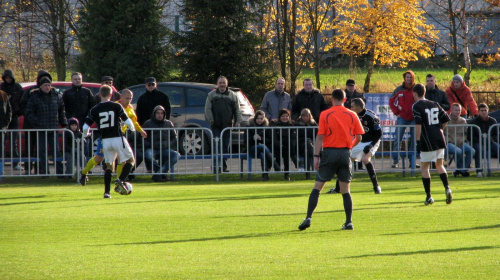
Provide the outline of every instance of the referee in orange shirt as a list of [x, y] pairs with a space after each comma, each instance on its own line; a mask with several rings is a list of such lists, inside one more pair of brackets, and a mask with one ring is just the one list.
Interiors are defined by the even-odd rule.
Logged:
[[343, 106], [346, 98], [344, 90], [336, 89], [332, 92], [332, 102], [333, 106], [329, 109], [322, 112], [321, 111], [318, 134], [316, 138], [314, 160], [314, 166], [317, 171], [315, 185], [309, 197], [308, 207], [306, 219], [299, 226], [299, 230], [304, 230], [310, 227], [312, 215], [318, 203], [320, 193], [327, 181], [329, 181], [337, 174], [343, 199], [344, 208], [346, 216], [346, 220], [342, 227], [342, 230], [353, 230], [352, 217], [352, 199], [350, 193], [350, 182], [352, 178], [351, 159], [351, 149], [361, 141], [361, 135], [365, 133], [356, 113], [348, 109]]

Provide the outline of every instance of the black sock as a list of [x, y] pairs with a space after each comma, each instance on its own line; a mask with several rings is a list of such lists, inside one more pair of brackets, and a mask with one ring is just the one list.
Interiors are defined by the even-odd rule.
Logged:
[[106, 193], [110, 193], [110, 188], [112, 175], [112, 171], [108, 169], [107, 168], [104, 174], [105, 194]]
[[339, 180], [337, 178], [336, 183], [335, 189], [337, 193], [338, 192], [339, 194], [340, 190]]
[[431, 179], [429, 178], [422, 178], [423, 185], [426, 193], [428, 198], [429, 197], [431, 196]]
[[124, 181], [127, 176], [128, 176], [131, 171], [133, 167], [133, 165], [127, 162], [127, 163], [124, 164], [122, 171], [119, 178], [121, 180], [119, 181]]
[[365, 166], [366, 168], [373, 185], [374, 189], [375, 188], [378, 186], [378, 182], [376, 174], [372, 163], [370, 162], [368, 162]]
[[315, 189], [314, 188], [311, 192], [309, 199], [308, 206], [307, 214], [306, 218], [311, 218], [314, 211], [318, 203], [320, 192], [319, 190]]
[[350, 194], [351, 193], [344, 193], [343, 195], [342, 193], [344, 208], [346, 216], [346, 223], [351, 223], [352, 221], [352, 215], [353, 207], [352, 198]]
[[444, 173], [438, 174], [440, 175], [440, 179], [442, 180], [443, 185], [445, 189], [445, 190], [449, 189], [449, 187], [448, 176], [446, 172]]

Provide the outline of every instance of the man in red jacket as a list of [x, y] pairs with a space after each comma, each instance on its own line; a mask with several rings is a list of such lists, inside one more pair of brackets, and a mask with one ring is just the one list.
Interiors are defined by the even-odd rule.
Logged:
[[[406, 151], [410, 152], [414, 152], [414, 134], [415, 136], [414, 127], [415, 123], [412, 110], [414, 99], [412, 89], [415, 83], [415, 75], [410, 69], [403, 74], [404, 81], [402, 85], [397, 87], [390, 98], [389, 103], [392, 111], [397, 118], [397, 126], [395, 130], [393, 151], [396, 152], [400, 151], [401, 145], [406, 128], [405, 126], [411, 126], [408, 140], [410, 144]], [[398, 168], [399, 156], [398, 152], [391, 155], [393, 160], [392, 168]], [[412, 168], [420, 166], [415, 164], [415, 154], [412, 153], [408, 155], [410, 159], [410, 165]]]

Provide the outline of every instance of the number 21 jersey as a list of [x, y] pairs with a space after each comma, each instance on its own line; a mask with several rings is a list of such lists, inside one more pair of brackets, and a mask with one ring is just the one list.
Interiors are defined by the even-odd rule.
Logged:
[[109, 101], [105, 102], [102, 102], [94, 106], [90, 111], [85, 121], [89, 126], [95, 122], [101, 134], [101, 139], [120, 137], [123, 135], [121, 129], [121, 120], [126, 121], [128, 117], [123, 108], [120, 104], [114, 102]]
[[446, 142], [441, 128], [443, 124], [448, 122], [450, 118], [439, 104], [429, 100], [424, 99], [418, 101], [413, 104], [413, 113], [416, 124], [422, 126], [420, 139], [421, 147], [421, 151], [425, 152], [434, 151], [446, 148]]

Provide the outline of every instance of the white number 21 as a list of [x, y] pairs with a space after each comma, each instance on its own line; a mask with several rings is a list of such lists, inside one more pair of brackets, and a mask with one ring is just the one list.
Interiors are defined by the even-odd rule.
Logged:
[[114, 111], [109, 111], [107, 112], [101, 112], [99, 113], [100, 121], [100, 128], [104, 128], [113, 127], [114, 125]]

